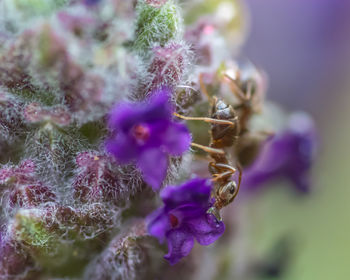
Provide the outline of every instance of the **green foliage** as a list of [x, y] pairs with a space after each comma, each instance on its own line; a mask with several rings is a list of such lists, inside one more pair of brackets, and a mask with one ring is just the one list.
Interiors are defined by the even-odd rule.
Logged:
[[44, 15], [49, 14], [62, 7], [66, 4], [67, 4], [69, 0], [12, 0], [15, 6], [24, 16], [28, 17], [32, 17], [36, 15]]
[[170, 0], [160, 7], [155, 7], [148, 4], [143, 0], [139, 0], [137, 7], [137, 11], [138, 17], [136, 25], [136, 38], [134, 44], [134, 48], [141, 54], [147, 53], [152, 46], [157, 45], [163, 46], [171, 40], [175, 39], [181, 35], [182, 25], [182, 21], [179, 9], [173, 0]]
[[53, 249], [55, 246], [55, 240], [51, 234], [47, 230], [44, 225], [44, 221], [40, 220], [40, 210], [20, 210], [17, 214], [15, 218], [15, 224], [16, 238], [27, 246], [36, 248], [43, 251]]

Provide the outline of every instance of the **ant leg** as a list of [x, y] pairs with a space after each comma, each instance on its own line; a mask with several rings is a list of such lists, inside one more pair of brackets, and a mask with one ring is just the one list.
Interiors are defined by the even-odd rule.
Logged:
[[224, 155], [225, 153], [224, 151], [220, 149], [216, 149], [211, 147], [205, 146], [195, 143], [191, 143], [191, 146], [201, 149], [206, 152], [210, 154], [219, 154]]
[[194, 88], [195, 87], [184, 85], [179, 85], [175, 88], [178, 88], [189, 89], [195, 92], [199, 93], [199, 91]]
[[235, 199], [236, 195], [237, 196], [240, 189], [242, 178], [242, 168], [239, 163], [237, 163], [237, 167], [239, 174], [237, 187], [235, 193], [234, 192], [232, 200]]
[[209, 123], [216, 124], [229, 125], [233, 127], [235, 126], [235, 123], [232, 121], [235, 121], [239, 118], [237, 116], [230, 121], [228, 120], [223, 120], [211, 118], [205, 117], [187, 117], [174, 112], [173, 114], [177, 117], [186, 120], [200, 120]]
[[213, 177], [215, 177], [211, 180], [214, 182], [219, 181], [219, 180], [228, 178], [232, 176], [233, 175], [232, 171], [227, 171], [222, 173], [212, 174]]
[[214, 167], [216, 167], [224, 169], [233, 172], [231, 173], [235, 173], [236, 171], [236, 169], [230, 165], [228, 164], [220, 163], [216, 163], [212, 162], [211, 165]]
[[232, 92], [242, 101], [247, 101], [249, 100], [246, 96], [245, 94], [240, 88], [237, 84], [235, 80], [232, 79], [229, 75], [225, 74], [224, 77], [225, 79], [226, 77], [226, 81], [231, 89]]
[[247, 86], [247, 90], [246, 99], [249, 100], [251, 99], [253, 89], [253, 85], [251, 81], [248, 81]]
[[210, 104], [214, 103], [213, 102], [212, 98], [209, 94], [203, 80], [203, 73], [200, 73], [199, 76], [199, 83], [201, 92], [206, 96]]
[[210, 161], [209, 166], [212, 168], [214, 168], [214, 170], [220, 171], [220, 169], [222, 169], [226, 170], [225, 172], [221, 173], [215, 173], [211, 175], [214, 177], [213, 181], [216, 181], [222, 179], [231, 177], [236, 171], [237, 170], [233, 167], [227, 164], [211, 162]]

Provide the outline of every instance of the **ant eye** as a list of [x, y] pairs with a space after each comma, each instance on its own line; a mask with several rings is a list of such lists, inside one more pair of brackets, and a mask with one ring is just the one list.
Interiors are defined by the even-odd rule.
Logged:
[[232, 182], [229, 189], [229, 192], [231, 195], [235, 193], [236, 189], [236, 187], [237, 187], [235, 182]]
[[233, 197], [233, 195], [236, 191], [236, 189], [237, 187], [235, 182], [230, 182], [224, 187], [220, 193], [221, 198], [228, 201]]

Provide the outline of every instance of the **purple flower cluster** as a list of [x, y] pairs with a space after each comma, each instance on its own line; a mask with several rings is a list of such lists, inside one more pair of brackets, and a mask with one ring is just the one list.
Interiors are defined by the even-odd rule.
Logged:
[[[159, 189], [167, 173], [169, 156], [180, 156], [188, 149], [192, 138], [186, 126], [172, 120], [173, 109], [169, 101], [170, 89], [164, 87], [159, 90], [152, 92], [150, 99], [139, 103], [122, 103], [118, 105], [111, 111], [108, 125], [113, 134], [106, 142], [106, 150], [116, 157], [119, 163], [134, 163], [142, 172], [143, 178], [155, 190]], [[182, 258], [189, 254], [194, 244], [194, 239], [202, 245], [209, 245], [218, 239], [224, 232], [224, 224], [207, 212], [211, 205], [210, 199], [212, 187], [209, 181], [204, 179], [193, 179], [181, 186], [167, 186], [160, 195], [165, 205], [157, 210], [148, 217], [148, 230], [150, 234], [158, 238], [161, 243], [167, 238], [169, 252], [165, 257], [171, 264], [175, 264]]]
[[189, 254], [194, 244], [194, 238], [200, 245], [209, 245], [216, 241], [223, 233], [225, 229], [223, 222], [219, 222], [213, 215], [206, 213], [211, 205], [210, 201], [211, 185], [208, 180], [195, 178], [180, 186], [169, 186], [162, 191], [160, 195], [164, 203], [164, 206], [152, 213], [148, 218], [148, 229], [150, 234], [158, 238], [162, 244], [166, 238], [167, 240], [169, 252], [164, 256], [171, 264], [175, 264], [182, 258]]
[[144, 102], [136, 103], [120, 103], [110, 113], [108, 125], [112, 133], [112, 137], [107, 140], [106, 144], [106, 148], [108, 152], [115, 156], [120, 164], [135, 163], [142, 172], [144, 180], [155, 190], [159, 189], [167, 174], [168, 160], [169, 155], [174, 156], [180, 156], [189, 148], [191, 141], [191, 136], [186, 126], [180, 123], [174, 122], [172, 118], [173, 109], [169, 101], [170, 90], [164, 87], [152, 93], [151, 97]]

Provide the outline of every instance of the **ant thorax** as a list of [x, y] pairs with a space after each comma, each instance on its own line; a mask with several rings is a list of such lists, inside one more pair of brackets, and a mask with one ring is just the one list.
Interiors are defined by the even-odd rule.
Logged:
[[211, 112], [211, 118], [215, 119], [226, 120], [230, 121], [235, 125], [231, 125], [215, 124], [216, 123], [211, 124], [212, 147], [221, 148], [230, 147], [234, 145], [236, 141], [239, 134], [240, 130], [237, 119], [236, 113], [232, 106], [227, 104], [222, 100], [215, 98], [214, 101]]

